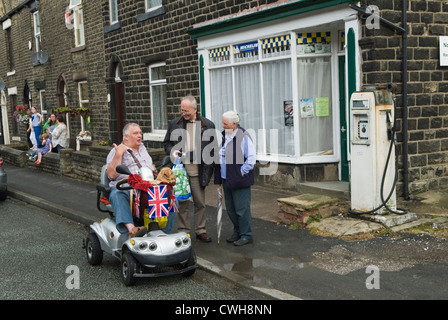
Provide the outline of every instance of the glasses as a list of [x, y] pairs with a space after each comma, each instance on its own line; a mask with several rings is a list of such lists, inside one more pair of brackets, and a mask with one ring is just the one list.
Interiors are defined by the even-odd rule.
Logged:
[[183, 114], [187, 114], [191, 113], [192, 110], [181, 110], [182, 115]]

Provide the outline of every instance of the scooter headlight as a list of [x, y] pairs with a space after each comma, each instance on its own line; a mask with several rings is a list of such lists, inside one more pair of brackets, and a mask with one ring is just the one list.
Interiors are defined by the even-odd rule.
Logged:
[[184, 237], [182, 240], [183, 244], [185, 245], [189, 245], [190, 241], [191, 240], [187, 237]]
[[181, 239], [176, 239], [175, 242], [175, 246], [179, 248], [182, 244], [182, 243]]
[[138, 247], [139, 247], [140, 250], [146, 250], [148, 248], [148, 244], [145, 242], [140, 242]]
[[149, 245], [149, 249], [152, 251], [155, 251], [157, 248], [157, 244], [155, 242], [151, 242]]

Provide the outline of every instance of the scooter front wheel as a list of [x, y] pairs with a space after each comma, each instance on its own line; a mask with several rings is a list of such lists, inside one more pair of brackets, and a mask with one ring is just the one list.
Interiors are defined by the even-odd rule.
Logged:
[[121, 263], [122, 271], [122, 279], [125, 285], [127, 286], [131, 286], [135, 284], [137, 279], [134, 276], [134, 271], [135, 273], [137, 263], [135, 259], [130, 252], [126, 252], [122, 257]]
[[86, 252], [86, 256], [89, 263], [89, 264], [93, 265], [97, 265], [101, 264], [103, 257], [103, 252], [101, 248], [101, 245], [97, 236], [95, 233], [89, 233], [86, 239], [86, 245], [85, 243]]

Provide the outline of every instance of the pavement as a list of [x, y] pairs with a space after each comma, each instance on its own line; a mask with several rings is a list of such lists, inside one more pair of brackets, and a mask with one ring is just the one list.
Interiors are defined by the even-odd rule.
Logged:
[[[301, 299], [297, 290], [296, 271], [303, 268], [305, 257], [317, 251], [322, 251], [321, 245], [327, 246], [336, 244], [343, 239], [362, 239], [368, 235], [377, 233], [385, 228], [381, 222], [349, 217], [343, 212], [347, 205], [347, 185], [339, 184], [330, 191], [317, 184], [303, 185], [303, 191], [340, 196], [340, 214], [311, 223], [312, 228], [296, 228], [280, 223], [278, 218], [279, 206], [276, 199], [294, 196], [298, 193], [274, 188], [252, 187], [252, 225], [255, 243], [237, 247], [225, 241], [232, 231], [232, 225], [226, 214], [224, 205], [222, 231], [219, 244], [217, 239], [216, 218], [216, 207], [217, 203], [216, 186], [212, 185], [206, 188], [207, 210], [207, 232], [213, 239], [212, 243], [204, 243], [192, 237], [192, 241], [198, 260], [199, 267], [242, 285], [264, 293], [269, 299], [292, 300]], [[8, 195], [73, 220], [86, 226], [105, 218], [109, 215], [96, 210], [96, 185], [46, 173], [30, 168], [21, 168], [8, 164], [4, 164], [8, 177]], [[436, 202], [446, 199], [446, 193], [436, 193], [425, 194], [414, 202], [406, 202], [407, 206], [416, 209], [419, 219], [387, 228], [388, 231], [399, 231], [426, 223], [438, 223], [446, 225], [448, 218], [448, 211], [434, 206]], [[438, 212], [440, 221], [427, 215]]]

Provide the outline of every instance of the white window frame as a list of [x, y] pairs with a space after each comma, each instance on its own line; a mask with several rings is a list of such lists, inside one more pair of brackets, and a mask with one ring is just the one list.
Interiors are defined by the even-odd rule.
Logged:
[[[78, 83], [78, 93], [79, 103], [79, 107], [85, 107], [89, 108], [88, 86], [88, 85], [87, 81], [81, 81], [79, 82]], [[82, 94], [82, 86], [85, 84], [87, 88], [87, 97], [83, 97]], [[80, 115], [81, 123], [81, 131], [85, 131], [84, 121], [85, 119], [81, 116]]]
[[82, 4], [82, 0], [70, 0], [69, 10], [72, 10], [73, 14], [74, 29], [75, 43], [75, 47], [80, 47], [85, 45], [85, 36], [84, 21]]
[[33, 11], [33, 24], [34, 30], [35, 48], [35, 52], [37, 52], [41, 51], [41, 35], [40, 22], [40, 18], [39, 11], [35, 11], [34, 13]]
[[153, 98], [153, 92], [152, 88], [156, 86], [167, 86], [167, 81], [165, 77], [165, 79], [153, 80], [151, 78], [151, 71], [153, 68], [166, 67], [166, 63], [165, 62], [161, 62], [159, 63], [151, 64], [148, 68], [149, 76], [149, 80], [151, 103], [151, 120], [152, 132], [149, 134], [144, 135], [144, 140], [159, 141], [163, 141], [164, 138], [167, 131], [166, 129], [161, 130], [161, 129], [154, 128], [154, 116], [153, 107], [154, 109], [153, 103], [154, 99]]
[[[109, 5], [110, 21], [110, 25], [112, 25], [119, 22], [118, 15], [118, 0], [109, 0]], [[116, 17], [114, 20], [114, 16]]]
[[45, 90], [39, 90], [39, 92], [40, 108], [42, 115], [46, 116], [48, 114], [48, 110], [46, 108], [46, 97]]
[[[211, 67], [209, 53], [210, 49], [225, 47], [254, 41], [259, 40], [258, 53], [258, 61], [235, 63], [233, 48], [231, 50], [230, 65], [233, 71], [235, 66], [251, 63], [260, 63], [282, 59], [291, 59], [294, 113], [294, 155], [290, 156], [274, 155], [257, 153], [257, 161], [275, 161], [294, 164], [323, 163], [334, 163], [340, 161], [339, 103], [339, 80], [337, 75], [338, 65], [338, 30], [322, 25], [322, 21], [327, 21], [330, 27], [336, 22], [344, 27], [344, 21], [353, 14], [350, 10], [341, 6], [314, 11], [314, 14], [294, 19], [285, 18], [256, 28], [248, 28], [226, 33], [222, 35], [216, 34], [212, 37], [198, 38], [198, 54], [204, 58], [204, 64], [206, 115], [211, 116], [212, 110], [210, 79], [210, 70], [224, 67], [219, 65]], [[298, 55], [296, 41], [291, 41], [291, 54], [273, 58], [263, 58], [260, 40], [290, 33], [291, 39], [295, 39], [298, 32], [319, 31], [331, 31], [332, 43], [331, 55], [332, 81], [332, 102], [333, 148], [333, 155], [301, 156], [300, 149], [299, 120], [300, 114], [299, 109], [297, 63], [298, 58], [306, 57], [302, 55]], [[217, 129], [221, 128], [218, 122]], [[262, 87], [261, 95], [264, 96]], [[265, 112], [261, 111], [262, 117]], [[235, 80], [232, 85], [235, 86]]]
[[2, 23], [2, 27], [6, 32], [5, 36], [7, 41], [8, 50], [7, 51], [8, 67], [9, 71], [7, 72], [7, 76], [11, 76], [15, 74], [15, 62], [14, 58], [13, 41], [12, 30], [11, 26], [12, 24], [11, 19], [7, 19]]
[[150, 1], [152, 0], [145, 0], [145, 8], [146, 12], [152, 11], [157, 9], [161, 7], [162, 7], [163, 3], [157, 6], [150, 6]]

